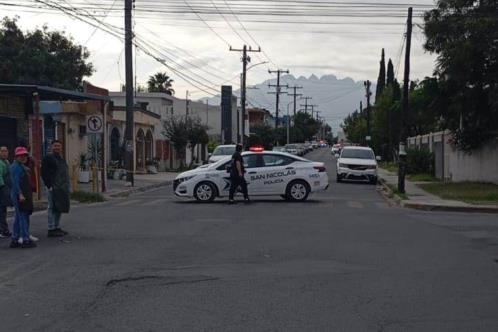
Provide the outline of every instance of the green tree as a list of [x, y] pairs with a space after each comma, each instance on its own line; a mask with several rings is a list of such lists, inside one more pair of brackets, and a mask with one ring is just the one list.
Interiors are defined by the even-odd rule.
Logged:
[[269, 126], [265, 125], [257, 125], [253, 127], [252, 126], [251, 132], [255, 135], [250, 135], [255, 137], [251, 139], [251, 142], [256, 143], [258, 143], [255, 145], [263, 144], [266, 150], [267, 149], [268, 150], [272, 148], [276, 138], [275, 131], [275, 129]]
[[367, 122], [364, 114], [361, 113], [356, 110], [356, 111], [346, 117], [343, 124], [341, 126], [349, 141], [353, 143], [363, 144], [367, 135]]
[[437, 63], [435, 73], [439, 82], [439, 99], [444, 100], [443, 107], [439, 110], [444, 120], [444, 126], [453, 131], [456, 145], [461, 150], [470, 151], [480, 146], [486, 141], [495, 136], [498, 125], [498, 22], [498, 15], [497, 4], [495, 0], [438, 0], [436, 9], [426, 12], [424, 19], [424, 31], [426, 38], [425, 49], [432, 53], [437, 54]]
[[292, 136], [296, 142], [303, 142], [311, 140], [316, 136], [319, 131], [321, 126], [320, 122], [313, 118], [309, 113], [299, 112], [294, 118], [294, 124], [293, 129]]
[[197, 145], [202, 144], [200, 145], [205, 145], [209, 143], [209, 137], [207, 133], [208, 126], [204, 125], [199, 118], [190, 118], [186, 121], [187, 133], [187, 139], [190, 145], [192, 160], [190, 166], [192, 166], [195, 161], [199, 161], [197, 156], [196, 160], [193, 159], [195, 149]]
[[382, 49], [379, 74], [377, 82], [375, 100], [377, 101], [378, 97], [379, 99], [386, 85], [386, 74], [385, 55], [385, 51], [386, 50]]
[[90, 54], [83, 46], [75, 44], [73, 40], [62, 32], [48, 30], [47, 26], [28, 32], [21, 31], [17, 24], [17, 18], [11, 19], [5, 17], [0, 24], [0, 75], [2, 83], [34, 84], [74, 90], [81, 86], [84, 77], [90, 76], [94, 71], [92, 64], [87, 62]]
[[389, 59], [387, 69], [386, 86], [392, 85], [394, 83], [395, 79], [394, 67], [391, 59]]
[[181, 167], [182, 169], [184, 166], [184, 162], [186, 149], [189, 141], [189, 135], [187, 122], [183, 116], [172, 116], [163, 121], [163, 135], [169, 140], [173, 143], [173, 146], [180, 159]]
[[169, 95], [174, 95], [175, 93], [174, 88], [173, 90], [172, 85], [174, 81], [165, 73], [159, 72], [149, 77], [149, 79], [147, 83], [149, 93], [150, 92], [160, 92], [165, 93]]

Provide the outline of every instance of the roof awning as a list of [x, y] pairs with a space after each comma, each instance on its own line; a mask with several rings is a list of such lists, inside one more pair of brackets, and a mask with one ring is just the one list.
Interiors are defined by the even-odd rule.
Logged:
[[106, 102], [111, 100], [110, 97], [80, 92], [78, 91], [67, 90], [44, 86], [15, 84], [0, 84], [0, 94], [6, 94], [21, 97], [32, 97], [34, 93], [38, 93], [40, 100], [51, 101], [102, 101]]

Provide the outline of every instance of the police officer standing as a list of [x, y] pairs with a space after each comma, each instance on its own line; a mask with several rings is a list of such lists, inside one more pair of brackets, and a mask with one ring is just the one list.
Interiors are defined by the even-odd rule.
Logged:
[[240, 186], [246, 203], [250, 202], [249, 195], [248, 197], [247, 183], [244, 176], [245, 170], [243, 160], [241, 153], [243, 149], [242, 144], [237, 144], [235, 153], [232, 156], [231, 168], [230, 173], [230, 180], [231, 182], [229, 194], [229, 204], [235, 204], [234, 195], [238, 187]]

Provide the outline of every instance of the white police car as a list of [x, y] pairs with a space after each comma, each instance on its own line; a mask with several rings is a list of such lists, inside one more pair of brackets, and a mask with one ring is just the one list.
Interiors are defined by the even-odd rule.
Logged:
[[[249, 196], [265, 196], [278, 195], [289, 201], [305, 201], [310, 193], [328, 189], [329, 183], [328, 176], [323, 163], [310, 161], [287, 153], [257, 150], [242, 153], [244, 164], [246, 171], [245, 178], [248, 184]], [[230, 185], [230, 175], [227, 171], [227, 167], [231, 166], [231, 157], [227, 157], [215, 163], [201, 166], [193, 170], [179, 174], [174, 182], [174, 194], [181, 197], [193, 197], [202, 202], [210, 202], [219, 197], [228, 197]]]

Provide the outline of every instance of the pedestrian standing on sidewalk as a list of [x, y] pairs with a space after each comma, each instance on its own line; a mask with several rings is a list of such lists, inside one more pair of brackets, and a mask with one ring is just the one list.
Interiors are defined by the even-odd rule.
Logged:
[[12, 185], [11, 192], [11, 199], [15, 209], [15, 215], [12, 236], [11, 248], [33, 248], [37, 245], [29, 239], [29, 218], [33, 211], [33, 198], [28, 171], [25, 165], [29, 154], [26, 148], [22, 147], [18, 147], [15, 151], [15, 160], [10, 169]]
[[[19, 145], [26, 148], [27, 149], [29, 154], [26, 162], [25, 165], [27, 168], [29, 173], [30, 183], [32, 190], [34, 196], [37, 192], [37, 184], [38, 180], [37, 171], [37, 165], [36, 161], [32, 155], [31, 152], [31, 148], [29, 144], [28, 144], [24, 141], [22, 141]], [[40, 241], [39, 240], [39, 239], [31, 234], [30, 235], [30, 240], [36, 242]]]
[[244, 176], [245, 172], [244, 164], [243, 159], [241, 153], [243, 149], [242, 144], [237, 144], [235, 153], [232, 155], [230, 173], [230, 179], [231, 183], [229, 193], [229, 204], [235, 204], [234, 195], [238, 187], [240, 186], [246, 203], [249, 203], [250, 201], [248, 194], [247, 183]]
[[59, 140], [54, 140], [51, 146], [51, 153], [44, 157], [41, 168], [41, 175], [48, 192], [48, 237], [61, 237], [69, 233], [63, 230], [60, 228], [61, 213], [69, 213], [70, 207], [70, 183], [68, 166], [62, 155], [62, 144]]
[[11, 236], [6, 219], [7, 215], [7, 207], [12, 206], [10, 195], [11, 187], [10, 164], [8, 159], [9, 152], [7, 146], [1, 146], [0, 149], [0, 238], [7, 238]]

